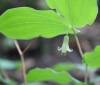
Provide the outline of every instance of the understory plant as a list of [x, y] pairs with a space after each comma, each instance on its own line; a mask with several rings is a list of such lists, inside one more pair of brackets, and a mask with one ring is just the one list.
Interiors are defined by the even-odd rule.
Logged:
[[[90, 53], [83, 53], [78, 39], [77, 34], [80, 31], [75, 28], [81, 28], [88, 24], [90, 25], [93, 24], [98, 12], [97, 1], [98, 0], [46, 0], [46, 2], [50, 8], [50, 10], [36, 10], [32, 8], [28, 7], [23, 7], [13, 8], [6, 11], [0, 16], [0, 32], [6, 36], [10, 38], [14, 39], [14, 42], [17, 48], [21, 58], [23, 67], [24, 83], [26, 85], [28, 85], [27, 82], [36, 82], [52, 80], [57, 83], [60, 84], [67, 84], [71, 82], [75, 84], [73, 85], [88, 85], [88, 67], [100, 67], [100, 61], [99, 63], [100, 57], [100, 46], [95, 47], [94, 51]], [[60, 69], [60, 72], [56, 71], [55, 69], [47, 68], [43, 69], [39, 68], [32, 69], [26, 74], [25, 70], [24, 61], [24, 55], [25, 49], [24, 52], [22, 51], [21, 50], [16, 39], [27, 40], [34, 38], [40, 37], [47, 38], [52, 38], [59, 35], [64, 35], [64, 39], [63, 41], [62, 48], [60, 45], [57, 49], [59, 50], [57, 51], [61, 51], [61, 54], [66, 56], [67, 52], [72, 52], [73, 50], [69, 48], [69, 38], [68, 34], [73, 34], [75, 37], [79, 51], [81, 55], [83, 63], [85, 66], [85, 82], [81, 82], [78, 80], [72, 77], [68, 72], [64, 71], [65, 70], [68, 68], [65, 65], [65, 69]], [[61, 65], [56, 65], [60, 68]]]

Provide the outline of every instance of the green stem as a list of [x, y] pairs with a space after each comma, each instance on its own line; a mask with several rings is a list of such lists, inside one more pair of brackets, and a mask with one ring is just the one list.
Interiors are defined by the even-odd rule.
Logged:
[[86, 67], [85, 72], [85, 83], [88, 83], [88, 67], [86, 63], [85, 65], [85, 69]]
[[81, 57], [83, 57], [83, 53], [81, 47], [77, 36], [73, 27], [72, 26], [72, 30], [73, 30], [76, 41], [78, 47]]
[[38, 37], [32, 41], [23, 51], [22, 54], [23, 52], [23, 56], [27, 50], [37, 41], [39, 37]]
[[18, 43], [15, 39], [14, 42], [18, 51], [19, 52], [22, 63], [23, 74], [24, 80], [24, 84], [27, 85], [26, 74], [24, 61], [24, 56], [22, 52]]
[[[82, 58], [83, 58], [83, 54], [79, 41], [74, 28], [72, 26], [72, 29], [74, 33], [75, 38], [79, 51]], [[85, 83], [89, 82], [88, 81], [88, 67], [86, 63], [85, 68]]]

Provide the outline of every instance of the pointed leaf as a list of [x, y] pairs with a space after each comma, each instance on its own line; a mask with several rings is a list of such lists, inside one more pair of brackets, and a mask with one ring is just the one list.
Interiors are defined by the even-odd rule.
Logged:
[[89, 53], [85, 53], [83, 57], [83, 61], [89, 66], [100, 67], [100, 46], [97, 46], [94, 50], [93, 52]]
[[86, 25], [87, 24], [92, 24], [94, 21], [96, 17], [98, 11], [97, 4], [97, 0], [46, 0], [46, 1], [50, 8], [55, 9], [56, 9], [59, 14], [61, 14], [65, 19], [66, 17], [67, 24], [68, 22], [71, 26], [76, 27], [81, 27]]
[[27, 81], [30, 82], [34, 82], [45, 81], [52, 80], [60, 84], [65, 84], [71, 82], [75, 83], [75, 85], [85, 85], [85, 84], [78, 81], [70, 76], [67, 72], [63, 71], [64, 72], [57, 72], [49, 68], [43, 69], [37, 68], [35, 69], [34, 69], [30, 71], [29, 72], [27, 75]]
[[3, 14], [1, 15], [0, 20], [0, 31], [5, 35], [12, 38], [23, 39], [28, 39], [40, 36], [47, 38], [55, 37], [55, 36], [68, 33], [68, 32], [73, 33], [72, 30], [69, 30], [69, 26], [66, 22], [66, 20], [63, 20], [65, 19], [57, 15], [54, 11], [50, 10], [41, 11], [26, 7], [21, 7], [19, 8], [15, 8], [8, 10]]

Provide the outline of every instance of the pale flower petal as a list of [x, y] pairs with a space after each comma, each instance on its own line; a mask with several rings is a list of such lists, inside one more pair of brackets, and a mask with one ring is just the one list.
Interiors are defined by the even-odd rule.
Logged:
[[67, 35], [65, 36], [64, 37], [63, 43], [61, 48], [59, 47], [58, 46], [58, 51], [61, 51], [62, 53], [62, 54], [66, 55], [67, 51], [70, 52], [74, 51], [73, 50], [69, 48], [69, 37]]

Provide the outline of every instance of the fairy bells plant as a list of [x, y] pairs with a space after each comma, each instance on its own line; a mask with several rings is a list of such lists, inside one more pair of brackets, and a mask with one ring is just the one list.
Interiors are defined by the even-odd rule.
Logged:
[[[8, 37], [15, 39], [29, 39], [37, 37], [51, 38], [60, 35], [65, 34], [65, 35], [70, 33], [75, 35], [76, 40], [81, 53], [81, 50], [76, 33], [79, 31], [74, 28], [79, 28], [83, 27], [87, 24], [89, 24], [91, 25], [94, 21], [96, 17], [98, 12], [97, 1], [97, 0], [59, 0], [46, 0], [46, 2], [50, 8], [50, 10], [36, 10], [32, 8], [26, 7], [21, 7], [10, 9], [3, 13], [0, 17], [0, 32], [7, 36]], [[72, 82], [76, 85], [85, 85], [84, 83], [80, 82], [73, 78], [66, 72], [65, 71], [63, 72], [58, 73], [54, 71], [51, 69], [42, 69], [42, 70], [37, 68], [30, 71], [27, 75], [27, 80], [33, 82], [38, 81], [53, 80], [58, 83], [62, 84], [66, 84], [67, 83]], [[59, 52], [61, 49], [62, 53], [66, 54], [68, 50], [70, 52], [73, 51], [69, 49], [69, 44], [68, 46], [69, 38], [70, 37], [66, 36], [64, 38], [63, 44], [61, 48], [58, 48]], [[56, 11], [56, 12], [53, 10], [54, 8]], [[86, 75], [86, 79], [87, 81], [87, 77]], [[86, 57], [85, 59], [87, 59]]]

